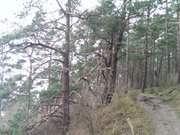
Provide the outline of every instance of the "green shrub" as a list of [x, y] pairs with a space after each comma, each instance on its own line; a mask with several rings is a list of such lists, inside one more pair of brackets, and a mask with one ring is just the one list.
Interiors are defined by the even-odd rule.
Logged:
[[9, 131], [8, 129], [9, 135], [24, 135], [25, 134], [24, 130], [24, 126], [26, 123], [26, 113], [23, 111], [18, 111], [18, 112], [14, 114], [13, 119], [9, 121]]

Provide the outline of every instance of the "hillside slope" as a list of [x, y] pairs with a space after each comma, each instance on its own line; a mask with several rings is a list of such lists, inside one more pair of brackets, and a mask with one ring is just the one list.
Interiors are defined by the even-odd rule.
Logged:
[[87, 111], [87, 108], [85, 113], [81, 112], [84, 114], [79, 115], [81, 120], [76, 123], [76, 128], [72, 128], [71, 132], [68, 134], [77, 135], [115, 135], [134, 134], [132, 133], [133, 131], [135, 135], [153, 135], [153, 130], [152, 126], [151, 121], [147, 115], [142, 108], [138, 105], [137, 104], [135, 100], [135, 95], [137, 94], [130, 94], [132, 95], [124, 96], [114, 96], [112, 103], [106, 106], [99, 106], [93, 113], [92, 110]]

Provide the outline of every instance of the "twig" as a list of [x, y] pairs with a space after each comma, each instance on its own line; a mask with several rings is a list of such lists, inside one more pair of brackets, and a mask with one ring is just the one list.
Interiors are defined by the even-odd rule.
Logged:
[[131, 130], [132, 135], [135, 135], [134, 130], [134, 128], [130, 119], [131, 118], [128, 118], [126, 119], [129, 126]]

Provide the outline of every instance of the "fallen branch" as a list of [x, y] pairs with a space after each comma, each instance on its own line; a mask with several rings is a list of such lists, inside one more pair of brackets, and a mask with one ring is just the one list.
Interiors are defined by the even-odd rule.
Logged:
[[134, 130], [133, 124], [132, 123], [130, 119], [131, 118], [127, 118], [126, 120], [131, 130], [132, 135], [135, 135]]
[[31, 125], [29, 125], [26, 127], [25, 128], [26, 133], [27, 132], [35, 128], [36, 128], [40, 127], [43, 123], [47, 122], [50, 118], [55, 117], [59, 116], [57, 117], [62, 119], [62, 116], [54, 114], [57, 113], [59, 111], [62, 106], [63, 105], [59, 106], [58, 107], [57, 109], [56, 109], [51, 113], [47, 115], [46, 115], [40, 120]]

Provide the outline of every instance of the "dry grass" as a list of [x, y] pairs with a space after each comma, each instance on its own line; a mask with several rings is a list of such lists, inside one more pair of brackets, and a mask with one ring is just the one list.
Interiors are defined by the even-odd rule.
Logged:
[[[96, 109], [95, 110], [89, 109], [87, 112], [87, 107], [83, 112], [81, 109], [81, 112], [79, 116], [81, 120], [77, 122], [76, 128], [73, 128], [73, 130], [71, 130], [71, 134], [76, 135], [131, 135], [131, 132], [130, 125], [134, 127], [135, 135], [153, 135], [153, 130], [150, 119], [148, 117], [144, 112], [142, 108], [136, 104], [135, 99], [134, 101], [136, 94], [134, 93], [129, 94], [131, 95], [125, 96], [114, 96], [112, 103], [108, 105], [100, 106]], [[129, 120], [130, 124], [129, 126], [128, 122]]]
[[129, 95], [127, 96], [115, 96], [112, 103], [109, 105], [104, 107], [100, 107], [97, 112], [97, 125], [96, 125], [98, 133], [97, 131], [97, 134], [100, 135], [121, 135], [128, 134], [125, 132], [131, 132], [130, 127], [130, 126], [127, 121], [127, 119], [129, 119], [134, 129], [135, 133], [135, 135], [150, 135], [153, 130], [152, 130], [151, 126], [151, 122], [141, 107], [139, 107], [133, 99], [134, 97], [134, 95]]

